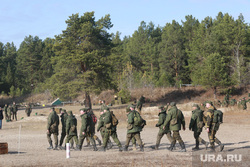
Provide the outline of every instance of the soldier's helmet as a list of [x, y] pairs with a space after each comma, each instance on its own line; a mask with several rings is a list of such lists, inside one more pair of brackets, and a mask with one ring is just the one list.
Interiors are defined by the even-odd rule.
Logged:
[[170, 106], [176, 106], [176, 102], [172, 102], [171, 101]]

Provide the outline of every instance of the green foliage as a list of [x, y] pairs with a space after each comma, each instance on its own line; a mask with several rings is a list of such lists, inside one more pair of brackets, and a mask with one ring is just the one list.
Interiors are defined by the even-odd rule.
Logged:
[[11, 97], [15, 97], [16, 93], [15, 91], [15, 87], [13, 86], [10, 87], [10, 92], [8, 93]]
[[130, 102], [131, 98], [130, 91], [127, 89], [122, 89], [118, 92], [118, 96], [122, 98], [122, 103], [126, 103]]

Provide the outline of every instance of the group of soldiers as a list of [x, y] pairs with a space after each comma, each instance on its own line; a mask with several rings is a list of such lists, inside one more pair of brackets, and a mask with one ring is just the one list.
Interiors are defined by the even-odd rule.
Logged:
[[[48, 118], [47, 135], [48, 141], [50, 145], [48, 149], [52, 149], [57, 150], [58, 148], [65, 149], [62, 145], [65, 137], [66, 137], [65, 144], [73, 140], [76, 144], [76, 150], [82, 150], [82, 146], [85, 138], [87, 139], [88, 143], [91, 142], [94, 151], [98, 150], [96, 146], [96, 142], [97, 140], [101, 146], [101, 141], [95, 134], [95, 126], [97, 122], [97, 119], [93, 112], [90, 108], [83, 108], [79, 110], [81, 119], [81, 126], [78, 139], [77, 126], [77, 120], [71, 111], [66, 112], [66, 110], [62, 109], [60, 110], [60, 114], [62, 126], [61, 139], [58, 147], [58, 133], [59, 117], [53, 108], [49, 111], [51, 112]], [[100, 116], [97, 127], [97, 131], [100, 131], [103, 143], [102, 144], [101, 151], [105, 151], [112, 148], [112, 144], [109, 137], [112, 137], [114, 142], [116, 143], [120, 151], [128, 151], [130, 141], [132, 141], [133, 149], [136, 149], [136, 142], [140, 147], [140, 151], [144, 151], [144, 145], [140, 134], [146, 124], [146, 122], [141, 116], [140, 112], [136, 111], [136, 107], [138, 110], [138, 105], [134, 103], [127, 106], [126, 110], [127, 116], [127, 132], [125, 145], [123, 149], [117, 134], [117, 125], [119, 122], [113, 112], [106, 106], [105, 101], [102, 101], [100, 112]], [[189, 130], [193, 131], [195, 142], [195, 147], [191, 149], [194, 151], [199, 150], [200, 143], [205, 145], [206, 149], [210, 148], [211, 151], [215, 151], [215, 143], [219, 145], [219, 151], [223, 151], [224, 146], [219, 139], [215, 136], [219, 129], [224, 114], [220, 115], [220, 110], [217, 110], [211, 101], [207, 101], [200, 105], [194, 104], [191, 118], [189, 126]], [[157, 135], [156, 145], [151, 147], [158, 151], [160, 144], [160, 142], [163, 136], [166, 135], [170, 143], [168, 150], [172, 151], [175, 150], [175, 145], [177, 140], [181, 148], [179, 152], [186, 152], [185, 144], [180, 134], [181, 129], [185, 130], [185, 119], [182, 111], [178, 109], [175, 102], [172, 102], [165, 107], [160, 105], [159, 109], [159, 120], [155, 127], [159, 127], [159, 131]], [[199, 136], [200, 135], [204, 127], [208, 135], [209, 142], [207, 142]], [[51, 137], [52, 133], [54, 135], [55, 147], [53, 147]], [[201, 109], [202, 105], [206, 107]]]
[[222, 102], [219, 100], [215, 101], [214, 104], [219, 107], [224, 107], [235, 106], [237, 105], [239, 109], [241, 109], [246, 110], [247, 108], [247, 102], [249, 102], [249, 98], [248, 100], [244, 97], [238, 100], [238, 101], [235, 99], [230, 99], [230, 95], [228, 94], [226, 94], [223, 101]]
[[3, 109], [5, 116], [5, 120], [8, 122], [14, 120], [18, 121], [17, 120], [17, 114], [18, 108], [15, 102], [12, 103], [14, 104], [5, 104], [4, 108]]

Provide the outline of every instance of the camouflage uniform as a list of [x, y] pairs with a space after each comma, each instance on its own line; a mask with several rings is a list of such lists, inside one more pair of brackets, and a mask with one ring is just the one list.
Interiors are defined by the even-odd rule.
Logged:
[[17, 113], [18, 109], [16, 104], [13, 104], [13, 119], [12, 117], [13, 121], [15, 117], [16, 121], [17, 121]]
[[[104, 125], [104, 116], [106, 115], [102, 114], [101, 114], [98, 122], [97, 131], [98, 133], [100, 131], [101, 136], [103, 141], [104, 141], [105, 128]], [[110, 138], [108, 141], [108, 145], [109, 145], [108, 149], [112, 147], [112, 144]]]
[[104, 134], [103, 146], [102, 150], [105, 151], [106, 151], [108, 140], [110, 139], [110, 135], [113, 138], [114, 142], [118, 145], [119, 149], [119, 151], [122, 151], [122, 146], [118, 138], [116, 130], [117, 128], [117, 126], [114, 126], [112, 120], [112, 114], [107, 107], [103, 109], [107, 111], [103, 114], [104, 119], [103, 121], [105, 129]]
[[68, 115], [66, 111], [67, 110], [63, 110], [63, 114], [62, 112], [60, 116], [61, 117], [61, 121], [62, 127], [61, 136], [59, 146], [62, 150], [62, 145], [66, 135], [66, 124]]
[[66, 135], [67, 135], [65, 143], [70, 143], [68, 142], [72, 139], [74, 139], [75, 142], [77, 146], [77, 149], [79, 149], [79, 145], [77, 133], [77, 120], [73, 114], [72, 111], [68, 111], [68, 117], [66, 123]]
[[13, 108], [10, 104], [7, 109], [8, 116], [8, 120], [11, 121], [11, 116], [13, 112]]
[[[124, 149], [124, 151], [128, 151], [128, 148], [130, 140], [134, 137], [138, 143], [140, 147], [140, 151], [144, 151], [144, 147], [143, 143], [141, 139], [140, 133], [142, 129], [143, 128], [139, 126], [135, 126], [134, 123], [134, 118], [137, 111], [133, 110], [128, 110], [129, 112], [127, 115], [128, 119], [127, 124], [128, 122], [127, 131], [127, 135], [125, 144]], [[131, 105], [129, 106], [133, 108], [134, 110], [135, 106]]]
[[81, 123], [82, 123], [81, 126], [79, 138], [79, 147], [80, 151], [82, 149], [82, 145], [84, 141], [84, 140], [86, 137], [89, 138], [89, 139], [92, 144], [94, 148], [94, 151], [97, 151], [97, 149], [95, 141], [93, 138], [93, 137], [95, 130], [95, 123], [94, 123], [92, 118], [91, 116], [87, 114], [87, 110], [89, 109], [85, 108], [86, 109], [80, 109], [83, 110], [85, 113], [81, 115], [81, 120], [82, 118]]
[[27, 106], [26, 104], [25, 112], [27, 115], [29, 117], [32, 111], [31, 105], [29, 103]]
[[8, 106], [9, 105], [5, 104], [4, 109], [3, 108], [5, 115], [5, 119], [6, 121], [9, 120], [8, 112], [7, 108], [8, 110]]
[[198, 150], [199, 148], [199, 143], [201, 143], [205, 145], [207, 149], [207, 147], [208, 143], [201, 138], [200, 135], [202, 131], [202, 127], [204, 126], [203, 117], [203, 111], [201, 110], [200, 109], [198, 105], [194, 105], [192, 106], [197, 108], [196, 109], [192, 111], [192, 114], [189, 126], [189, 130], [192, 130], [194, 132], [194, 136], [196, 143], [196, 147], [192, 149], [194, 150]]
[[215, 142], [220, 146], [220, 150], [221, 152], [224, 148], [224, 146], [216, 136], [215, 136], [217, 131], [218, 131], [220, 124], [218, 121], [218, 118], [214, 117], [214, 111], [217, 109], [212, 106], [212, 104], [213, 103], [207, 102], [207, 103], [211, 104], [211, 105], [208, 109], [206, 117], [206, 120], [205, 127], [209, 130], [208, 135], [211, 147], [211, 150], [214, 151], [215, 149], [214, 141]]
[[165, 121], [163, 127], [165, 127], [165, 129], [169, 127], [170, 130], [173, 131], [173, 141], [170, 146], [169, 149], [171, 151], [172, 151], [176, 143], [176, 139], [178, 141], [181, 147], [181, 151], [183, 152], [187, 152], [186, 151], [185, 145], [179, 133], [179, 130], [181, 130], [181, 124], [183, 128], [185, 131], [185, 120], [182, 111], [177, 108], [175, 102], [171, 102], [170, 104], [171, 108], [168, 111], [168, 113]]
[[48, 117], [47, 130], [48, 130], [47, 134], [47, 138], [50, 145], [51, 146], [47, 149], [52, 149], [53, 147], [51, 138], [51, 134], [53, 134], [54, 138], [55, 145], [55, 149], [57, 149], [58, 145], [58, 131], [59, 121], [59, 117], [56, 113], [54, 109], [54, 107]]
[[141, 96], [137, 103], [137, 106], [136, 106], [139, 112], [140, 114], [141, 112], [142, 107], [145, 102], [145, 97], [143, 96]]

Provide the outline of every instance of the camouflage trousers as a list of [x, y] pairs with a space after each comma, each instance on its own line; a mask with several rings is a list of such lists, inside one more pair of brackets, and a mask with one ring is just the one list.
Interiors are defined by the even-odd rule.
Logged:
[[15, 117], [16, 122], [17, 120], [17, 112], [13, 112], [12, 115], [13, 116], [12, 119], [13, 121]]
[[83, 144], [83, 143], [86, 137], [87, 139], [88, 140], [89, 140], [93, 146], [96, 146], [95, 139], [94, 141], [93, 134], [84, 134], [83, 136], [82, 132], [79, 137], [79, 144], [81, 149]]
[[194, 130], [194, 137], [197, 143], [199, 143], [206, 144], [205, 140], [203, 140], [200, 136], [201, 132], [195, 132]]
[[179, 143], [184, 143], [180, 135], [179, 130], [177, 131], [173, 131], [173, 141], [175, 144], [177, 140]]
[[51, 143], [52, 145], [52, 141], [51, 136], [53, 134], [55, 146], [59, 145], [58, 144], [58, 133], [49, 133], [51, 132], [47, 133], [47, 139], [50, 145]]
[[121, 144], [118, 138], [117, 133], [116, 131], [113, 131], [106, 129], [104, 135], [103, 143], [103, 147], [106, 148], [107, 146], [108, 141], [109, 143], [110, 137], [112, 137], [114, 141], [118, 146], [119, 147], [121, 147]]
[[125, 146], [129, 146], [129, 143], [132, 138], [136, 138], [135, 139], [141, 147], [143, 144], [140, 136], [140, 132], [136, 132], [138, 133], [131, 133], [127, 134], [125, 145]]
[[217, 139], [215, 135], [217, 131], [213, 130], [212, 130], [210, 131], [209, 131], [208, 135], [209, 141], [211, 146], [214, 146], [214, 142], [220, 145], [221, 143], [219, 139], [218, 138]]
[[156, 145], [158, 145], [159, 147], [160, 143], [160, 142], [163, 136], [166, 135], [170, 143], [174, 142], [173, 141], [173, 139], [171, 135], [171, 131], [166, 131], [168, 132], [160, 130], [159, 131], [157, 136]]
[[[99, 139], [98, 136], [97, 137], [94, 133], [93, 138], [94, 140], [98, 140]], [[88, 144], [89, 142], [90, 144], [90, 141], [88, 137], [86, 139]]]
[[61, 134], [59, 146], [62, 146], [64, 140], [66, 136], [66, 131], [63, 127]]
[[[69, 140], [70, 142], [72, 138], [75, 142], [77, 146], [79, 142], [78, 143], [78, 139], [77, 135], [67, 135], [65, 143], [69, 143]], [[73, 142], [72, 141], [72, 143], [73, 143]]]

